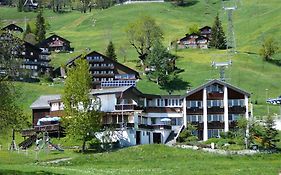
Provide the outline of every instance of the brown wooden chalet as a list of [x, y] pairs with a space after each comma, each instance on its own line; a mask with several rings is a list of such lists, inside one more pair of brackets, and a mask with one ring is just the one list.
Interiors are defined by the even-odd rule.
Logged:
[[[93, 88], [107, 88], [111, 87], [130, 86], [135, 86], [136, 82], [139, 78], [140, 77], [138, 72], [118, 62], [113, 60], [102, 54], [95, 51], [93, 51], [85, 56], [83, 59], [85, 59], [89, 62], [90, 66], [90, 70], [93, 78]], [[77, 59], [81, 59], [81, 55], [77, 57], [68, 61], [66, 65], [66, 67], [70, 67], [74, 65], [75, 65], [75, 60]]]
[[42, 50], [35, 46], [27, 42], [24, 42], [24, 50], [22, 53], [22, 55], [24, 59], [23, 63], [21, 67], [29, 71], [31, 77], [37, 77], [44, 74], [48, 73], [52, 73], [53, 67], [49, 65], [50, 59], [48, 58], [48, 54], [42, 52]]
[[211, 38], [211, 27], [209, 26], [205, 26], [199, 29], [201, 35], [209, 39]]
[[[22, 74], [14, 75], [20, 78], [23, 76], [27, 76], [33, 78], [35, 78], [43, 74], [50, 73], [52, 72], [52, 68], [49, 64], [50, 60], [46, 54], [42, 52], [42, 50], [28, 42], [22, 41], [19, 39], [20, 42], [18, 47], [13, 47], [15, 48], [19, 48], [11, 52], [11, 54], [13, 54], [18, 58], [22, 59], [22, 63], [21, 68], [25, 70]], [[17, 38], [10, 33], [5, 32], [1, 34], [0, 39], [1, 40], [7, 42], [11, 41], [11, 40]], [[5, 71], [3, 67], [2, 66], [1, 71]]]
[[199, 35], [195, 33], [191, 33], [193, 34], [186, 34], [186, 36], [180, 39], [178, 42], [180, 48], [208, 48], [208, 44], [209, 40], [207, 37]]
[[67, 52], [75, 50], [70, 46], [70, 43], [72, 43], [68, 40], [62, 37], [55, 34], [53, 34], [44, 40], [40, 43], [38, 45], [43, 51], [44, 52], [49, 52], [53, 51], [60, 52]]
[[0, 30], [12, 32], [21, 32], [22, 34], [23, 30], [23, 29], [17, 25], [15, 24], [10, 24], [5, 27]]

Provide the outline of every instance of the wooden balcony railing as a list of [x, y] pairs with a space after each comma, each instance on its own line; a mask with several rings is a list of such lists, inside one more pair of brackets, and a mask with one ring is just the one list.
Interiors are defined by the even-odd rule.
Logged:
[[[168, 130], [172, 129], [172, 126], [168, 125], [156, 124], [151, 125], [143, 124], [139, 124], [136, 126], [140, 129], [149, 129], [151, 130], [156, 129], [160, 130], [165, 129], [170, 129]], [[120, 124], [116, 123], [118, 124], [103, 124], [103, 128], [125, 128], [123, 127], [130, 128], [134, 128], [135, 126], [135, 124], [133, 123]]]
[[142, 110], [143, 108], [133, 104], [127, 104], [121, 105], [123, 104], [119, 104], [115, 105], [115, 110], [121, 110], [119, 111], [125, 110], [123, 111], [128, 110]]
[[36, 132], [44, 131], [51, 132], [56, 131], [60, 131], [60, 124], [53, 124], [51, 125], [45, 125], [39, 126], [35, 126], [34, 129]]
[[189, 114], [203, 114], [203, 108], [187, 108], [186, 113]]
[[232, 114], [244, 114], [246, 111], [246, 107], [244, 106], [233, 106], [228, 108], [228, 112]]

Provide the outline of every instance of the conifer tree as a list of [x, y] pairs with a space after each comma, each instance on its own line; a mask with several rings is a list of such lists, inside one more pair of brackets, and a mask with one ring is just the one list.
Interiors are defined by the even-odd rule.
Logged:
[[22, 12], [23, 10], [23, 2], [24, 4], [23, 0], [18, 0], [18, 12]]
[[37, 41], [40, 42], [45, 39], [46, 30], [45, 21], [44, 17], [43, 16], [42, 10], [40, 10], [37, 16], [36, 21], [36, 29], [35, 33]]
[[31, 28], [29, 23], [28, 22], [25, 30], [23, 34], [23, 38], [24, 40], [27, 34], [32, 33]]
[[117, 61], [117, 57], [115, 52], [115, 48], [112, 41], [110, 41], [107, 47], [106, 54], [106, 56], [112, 59], [113, 60]]
[[226, 39], [225, 34], [223, 30], [221, 22], [218, 15], [217, 15], [215, 19], [214, 23], [211, 30], [212, 31], [211, 35], [211, 39], [209, 44], [210, 46], [210, 47], [218, 49], [226, 49]]

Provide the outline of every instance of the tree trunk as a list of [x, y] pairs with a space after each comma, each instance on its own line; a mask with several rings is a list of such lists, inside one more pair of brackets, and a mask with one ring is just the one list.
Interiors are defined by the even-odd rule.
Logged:
[[84, 138], [83, 141], [82, 149], [82, 153], [84, 153], [86, 149], [86, 138]]

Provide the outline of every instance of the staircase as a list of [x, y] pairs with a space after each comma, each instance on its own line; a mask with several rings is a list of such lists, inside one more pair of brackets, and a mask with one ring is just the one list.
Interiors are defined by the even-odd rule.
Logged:
[[177, 138], [178, 138], [180, 133], [181, 133], [184, 128], [184, 126], [183, 124], [180, 128], [175, 131], [172, 131], [168, 137], [165, 143], [165, 144], [169, 146], [174, 146], [172, 145], [176, 144]]
[[30, 137], [26, 139], [22, 142], [19, 144], [19, 148], [24, 149], [29, 148], [32, 144], [33, 143], [34, 143], [37, 137], [36, 135], [34, 135], [30, 136]]

